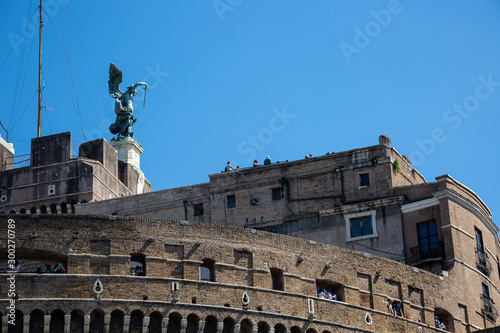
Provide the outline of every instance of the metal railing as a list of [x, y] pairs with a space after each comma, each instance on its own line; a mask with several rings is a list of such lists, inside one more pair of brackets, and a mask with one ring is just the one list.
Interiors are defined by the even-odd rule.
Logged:
[[488, 256], [486, 252], [479, 250], [476, 247], [476, 265], [479, 270], [486, 275], [489, 276], [493, 268], [488, 258]]
[[494, 306], [493, 304], [494, 304], [493, 300], [488, 296], [483, 294], [481, 294], [481, 298], [483, 302], [481, 312], [482, 310], [483, 315], [484, 315], [494, 321], [496, 321], [496, 320], [498, 316], [498, 312]]
[[410, 258], [408, 258], [409, 264], [415, 264], [423, 261], [436, 260], [444, 260], [444, 243], [440, 241], [438, 242], [433, 242], [414, 247], [410, 249]]
[[6, 159], [1, 167], [1, 171], [3, 171], [9, 169], [9, 166], [12, 166], [12, 168], [18, 168], [25, 167], [30, 165], [30, 154], [25, 154], [23, 155], [17, 155], [13, 157], [9, 158], [6, 158]]

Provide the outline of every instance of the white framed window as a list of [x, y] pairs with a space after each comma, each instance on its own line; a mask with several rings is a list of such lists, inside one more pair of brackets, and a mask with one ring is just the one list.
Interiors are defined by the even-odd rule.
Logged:
[[363, 239], [370, 238], [374, 238], [378, 236], [376, 225], [376, 210], [344, 215], [345, 222], [346, 226], [346, 242]]

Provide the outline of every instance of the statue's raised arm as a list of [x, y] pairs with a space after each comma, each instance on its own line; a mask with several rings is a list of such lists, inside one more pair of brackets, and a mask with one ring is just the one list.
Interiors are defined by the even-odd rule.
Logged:
[[109, 129], [112, 134], [117, 134], [111, 141], [117, 141], [124, 140], [127, 138], [133, 138], [133, 134], [132, 125], [138, 120], [133, 118], [133, 98], [137, 93], [136, 87], [143, 86], [147, 89], [147, 82], [138, 82], [131, 86], [130, 85], [124, 93], [119, 89], [119, 85], [122, 81], [123, 76], [121, 70], [112, 62], [109, 69], [109, 79], [108, 84], [110, 96], [115, 98], [115, 107], [116, 119], [115, 123], [111, 124]]

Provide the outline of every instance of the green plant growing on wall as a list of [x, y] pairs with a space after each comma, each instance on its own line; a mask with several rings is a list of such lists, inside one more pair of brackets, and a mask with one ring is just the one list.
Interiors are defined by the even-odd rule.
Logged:
[[378, 164], [378, 161], [381, 156], [375, 156], [377, 157], [373, 157], [371, 160], [372, 167], [373, 166], [375, 165]]
[[399, 160], [394, 160], [393, 165], [395, 169], [397, 172], [401, 172], [401, 167], [398, 161]]

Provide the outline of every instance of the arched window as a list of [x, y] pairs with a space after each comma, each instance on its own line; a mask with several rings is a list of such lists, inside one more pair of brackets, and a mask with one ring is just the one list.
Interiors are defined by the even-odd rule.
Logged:
[[124, 314], [122, 311], [118, 310], [114, 310], [111, 314], [110, 323], [110, 333], [122, 333], [123, 331]]
[[30, 211], [32, 215], [33, 214], [36, 214], [36, 207], [31, 207]]
[[12, 210], [11, 209], [10, 214], [14, 214], [17, 212], [14, 210]]
[[301, 329], [297, 326], [293, 326], [292, 328], [291, 326], [290, 332], [293, 333], [301, 333]]
[[286, 327], [282, 324], [276, 324], [274, 328], [275, 329], [275, 333], [285, 333], [286, 331]]
[[240, 329], [240, 333], [252, 333], [253, 329], [253, 325], [251, 321], [248, 319], [243, 319], [240, 324], [241, 325]]
[[24, 315], [21, 311], [16, 309], [15, 312], [15, 324], [17, 325], [8, 325], [8, 333], [23, 333], [23, 327]]
[[140, 333], [142, 332], [143, 322], [144, 316], [142, 312], [138, 310], [136, 310], [131, 313], [130, 320], [129, 333]]
[[68, 213], [73, 214], [75, 214], [75, 206], [77, 203], [76, 201], [72, 201], [72, 202], [69, 208], [71, 208], [70, 212], [69, 210]]
[[40, 208], [41, 213], [43, 214], [47, 214], [47, 207], [44, 205], [43, 204]]
[[130, 263], [131, 275], [141, 276], [145, 276], [146, 274], [146, 259], [145, 261], [146, 256], [144, 254], [140, 253], [132, 253], [131, 256]]
[[171, 313], [169, 316], [169, 321], [167, 331], [167, 333], [180, 333], [182, 316], [178, 313]]
[[317, 333], [315, 329], [311, 328], [307, 329], [306, 333]]
[[96, 309], [91, 312], [90, 319], [90, 333], [102, 333], [104, 330], [104, 313], [100, 310]]
[[79, 333], [83, 333], [84, 329], [84, 313], [80, 310], [73, 310], [71, 313], [70, 328], [70, 332]]
[[191, 314], [187, 316], [187, 322], [186, 333], [197, 333], [198, 331], [199, 317], [195, 314]]
[[281, 269], [275, 268], [271, 268], [270, 271], [271, 271], [272, 283], [272, 289], [275, 290], [279, 290], [284, 291], [284, 279], [283, 272]]
[[155, 311], [150, 314], [150, 322], [148, 328], [148, 332], [151, 333], [161, 333], [162, 325], [162, 321], [163, 317], [160, 312]]
[[262, 321], [258, 323], [258, 333], [269, 333], [270, 326], [269, 325], [267, 322]]
[[49, 332], [52, 333], [64, 333], [64, 319], [65, 313], [61, 310], [56, 310], [51, 313], [50, 325]]
[[50, 205], [51, 211], [52, 214], [57, 214], [57, 206], [56, 204], [52, 204]]
[[223, 321], [223, 329], [222, 333], [233, 333], [235, 324], [235, 320], [230, 317], [226, 317]]
[[200, 267], [200, 280], [203, 281], [207, 281], [214, 282], [216, 281], [215, 270], [215, 261], [211, 259], [203, 259], [203, 262]]
[[[434, 310], [435, 318], [435, 325], [436, 327], [444, 329], [450, 332], [454, 332], [454, 320], [452, 315], [447, 311], [443, 309], [439, 308], [435, 308]], [[441, 324], [445, 326], [443, 327], [439, 327]]]
[[64, 214], [68, 214], [68, 210], [67, 205], [64, 201], [62, 204], [61, 202], [61, 213]]
[[30, 333], [34, 333], [43, 332], [44, 326], [44, 313], [40, 310], [34, 310], [30, 313], [29, 332]]
[[26, 209], [25, 208], [21, 208], [20, 210], [20, 214], [26, 214]]
[[217, 328], [218, 320], [215, 316], [209, 315], [211, 316], [206, 317], [205, 322], [205, 327], [203, 333], [215, 333], [217, 332]]

